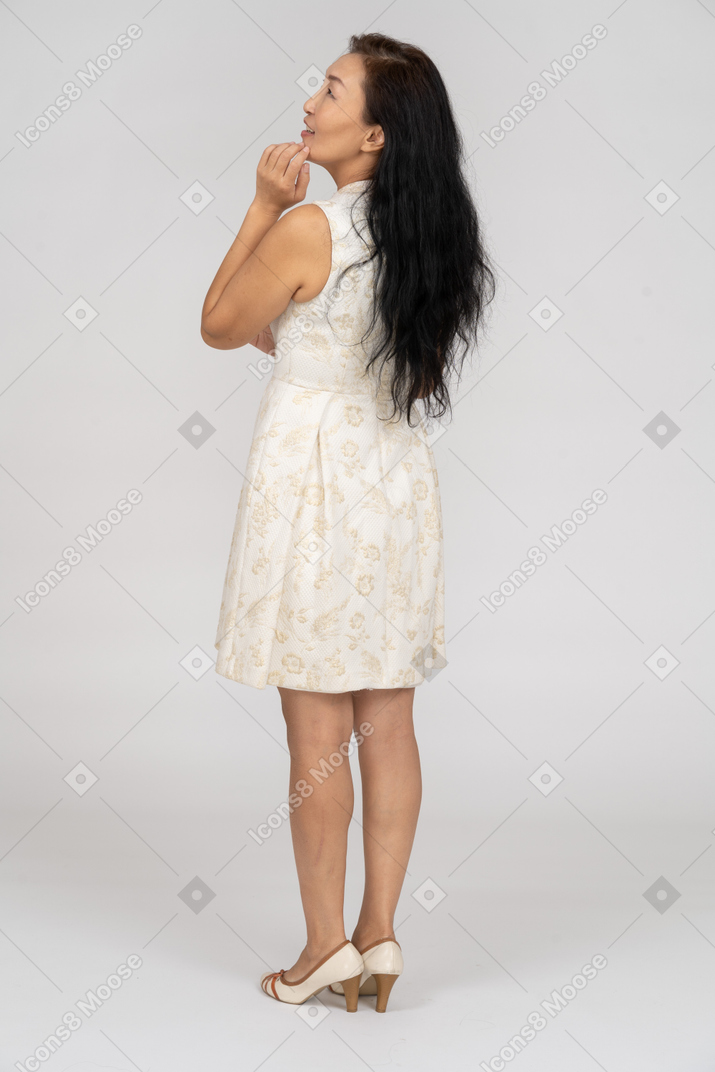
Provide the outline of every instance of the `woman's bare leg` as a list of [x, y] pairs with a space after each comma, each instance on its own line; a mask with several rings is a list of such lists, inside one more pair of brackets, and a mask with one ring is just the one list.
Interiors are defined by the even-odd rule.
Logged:
[[419, 754], [414, 732], [412, 713], [414, 694], [413, 688], [384, 690], [362, 690], [353, 692], [355, 737], [362, 732], [359, 727], [367, 721], [374, 729], [358, 748], [363, 794], [363, 838], [365, 858], [365, 890], [359, 918], [351, 939], [359, 950], [381, 937], [394, 937], [394, 916], [406, 872], [414, 838], [421, 801], [422, 786]]
[[[291, 757], [290, 792], [300, 793], [295, 786], [303, 779], [313, 790], [290, 815], [291, 832], [307, 932], [307, 943], [296, 963], [284, 973], [287, 981], [295, 981], [305, 975], [328, 953], [346, 939], [343, 912], [348, 827], [353, 813], [354, 795], [349, 758], [340, 763], [330, 761], [331, 754], [339, 753], [341, 744], [348, 748], [353, 726], [353, 700], [351, 692], [331, 694], [295, 690], [281, 687], [279, 691], [287, 730], [287, 741]], [[320, 783], [308, 773], [312, 767], [320, 771], [321, 758], [335, 770]]]

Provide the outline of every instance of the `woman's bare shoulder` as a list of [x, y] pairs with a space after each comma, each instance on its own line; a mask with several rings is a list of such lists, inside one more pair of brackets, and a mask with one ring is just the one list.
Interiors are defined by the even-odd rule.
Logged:
[[291, 209], [277, 222], [276, 227], [280, 227], [283, 235], [288, 241], [293, 240], [302, 244], [314, 244], [316, 249], [320, 249], [325, 244], [330, 241], [330, 225], [326, 214], [318, 204], [313, 203], [299, 205]]
[[329, 277], [332, 261], [332, 242], [330, 224], [327, 216], [317, 204], [310, 203], [298, 206], [288, 211], [272, 229], [281, 247], [281, 253], [285, 261], [300, 264], [301, 283], [292, 296], [297, 303], [309, 300], [321, 292]]

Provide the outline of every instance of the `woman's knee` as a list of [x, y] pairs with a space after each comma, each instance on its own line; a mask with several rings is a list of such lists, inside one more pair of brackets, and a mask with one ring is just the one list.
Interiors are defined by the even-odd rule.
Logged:
[[414, 688], [360, 690], [352, 694], [355, 719], [370, 717], [377, 719], [382, 716], [384, 720], [412, 714], [414, 699]]
[[329, 752], [333, 752], [350, 739], [352, 733], [353, 717], [352, 697], [350, 693], [338, 694], [311, 693], [285, 689], [281, 691], [282, 709], [285, 720], [290, 751]]

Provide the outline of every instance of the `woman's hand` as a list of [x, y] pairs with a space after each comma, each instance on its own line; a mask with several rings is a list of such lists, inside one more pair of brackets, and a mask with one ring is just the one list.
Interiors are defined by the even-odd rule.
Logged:
[[264, 353], [271, 354], [275, 348], [275, 344], [270, 326], [260, 332], [254, 339], [250, 340], [251, 345], [255, 346]]
[[310, 147], [294, 142], [269, 145], [263, 152], [256, 172], [256, 192], [254, 203], [270, 213], [279, 215], [286, 209], [304, 200], [309, 182], [309, 167], [302, 167], [307, 160]]

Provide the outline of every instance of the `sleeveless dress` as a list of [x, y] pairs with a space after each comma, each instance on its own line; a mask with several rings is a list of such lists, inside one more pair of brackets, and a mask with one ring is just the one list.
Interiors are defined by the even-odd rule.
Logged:
[[366, 373], [370, 342], [359, 342], [369, 326], [374, 282], [374, 263], [349, 272], [337, 289], [335, 284], [342, 269], [372, 253], [365, 218], [366, 179], [339, 188], [329, 200], [314, 201], [328, 217], [332, 241], [332, 265], [326, 286], [316, 298], [299, 304], [292, 300], [271, 325], [276, 355], [263, 358], [263, 367], [273, 370], [261, 400], [235, 520], [215, 642], [218, 675], [261, 689], [268, 685], [325, 693], [418, 686], [445, 664], [443, 550], [442, 516], [437, 473], [424, 421], [410, 427], [389, 402], [389, 363], [378, 384], [379, 358]]

